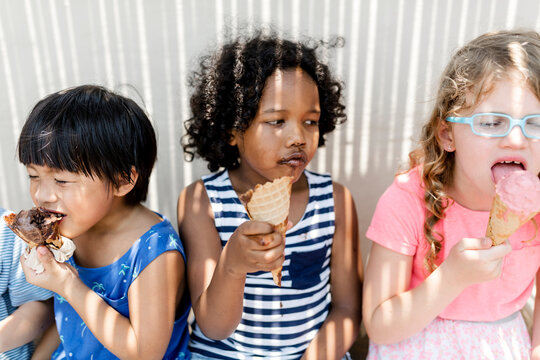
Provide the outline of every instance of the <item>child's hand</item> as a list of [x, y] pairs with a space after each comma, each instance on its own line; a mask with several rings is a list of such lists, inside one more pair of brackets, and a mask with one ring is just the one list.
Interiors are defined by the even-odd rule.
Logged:
[[256, 221], [247, 221], [239, 226], [232, 235], [224, 248], [225, 258], [225, 269], [234, 275], [240, 277], [244, 277], [247, 273], [259, 271], [270, 271], [281, 266], [284, 260], [284, 254], [285, 242], [280, 232], [276, 231], [274, 227], [268, 223]]
[[78, 273], [72, 266], [66, 263], [60, 263], [55, 260], [53, 255], [47, 247], [43, 246], [39, 246], [37, 249], [38, 258], [44, 267], [44, 271], [38, 274], [32, 269], [26, 265], [24, 256], [21, 256], [20, 260], [27, 282], [41, 287], [62, 295], [62, 290], [72, 279], [78, 279]]
[[493, 246], [490, 238], [485, 237], [483, 238], [464, 238], [451, 249], [447, 258], [440, 267], [446, 278], [452, 285], [464, 287], [477, 283], [483, 282], [495, 279], [500, 276], [504, 256], [512, 250], [511, 245], [507, 242], [497, 246]]

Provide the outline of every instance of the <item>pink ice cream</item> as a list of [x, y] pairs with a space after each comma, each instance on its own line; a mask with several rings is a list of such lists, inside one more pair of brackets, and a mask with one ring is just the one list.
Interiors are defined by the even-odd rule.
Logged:
[[520, 170], [512, 172], [498, 181], [496, 185], [496, 193], [511, 211], [521, 213], [529, 217], [531, 213], [536, 213], [540, 212], [540, 180], [537, 175], [535, 175], [527, 171]]

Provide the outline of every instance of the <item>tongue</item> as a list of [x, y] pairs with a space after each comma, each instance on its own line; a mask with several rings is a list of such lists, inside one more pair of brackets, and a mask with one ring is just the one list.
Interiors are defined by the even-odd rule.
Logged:
[[517, 164], [513, 163], [496, 163], [492, 168], [492, 172], [495, 183], [498, 183], [500, 179], [501, 179], [509, 174], [513, 172], [518, 171], [524, 170], [522, 165]]

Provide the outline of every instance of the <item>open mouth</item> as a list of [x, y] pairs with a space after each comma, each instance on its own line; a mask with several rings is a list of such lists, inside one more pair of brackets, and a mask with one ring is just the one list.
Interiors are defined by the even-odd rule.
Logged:
[[52, 221], [60, 223], [64, 220], [67, 215], [63, 213], [44, 208], [45, 207], [39, 207], [39, 210], [45, 213], [47, 213], [49, 214]]
[[511, 173], [517, 171], [526, 170], [525, 164], [520, 161], [516, 160], [505, 160], [497, 162], [493, 165], [491, 169], [494, 182], [497, 183], [501, 179]]

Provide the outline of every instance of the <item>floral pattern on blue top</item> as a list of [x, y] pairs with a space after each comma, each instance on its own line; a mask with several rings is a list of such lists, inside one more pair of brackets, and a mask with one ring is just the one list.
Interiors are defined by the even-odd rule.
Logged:
[[[76, 268], [82, 281], [90, 288], [100, 296], [112, 307], [125, 317], [129, 317], [128, 291], [131, 284], [145, 268], [149, 264], [160, 255], [168, 251], [177, 251], [181, 253], [185, 262], [185, 253], [178, 235], [168, 220], [160, 215], [164, 220], [149, 229], [144, 235], [140, 237], [122, 257], [112, 264], [98, 268], [86, 268], [78, 266], [72, 257], [68, 262]], [[61, 344], [53, 355], [52, 359], [118, 359], [105, 348], [94, 336], [80, 317], [66, 300], [57, 295], [55, 299], [55, 315], [56, 323], [61, 340]], [[190, 358], [187, 346], [189, 336], [187, 321], [190, 308], [189, 296], [185, 293], [181, 303], [180, 317], [176, 319], [170, 341], [164, 359], [186, 359]]]

